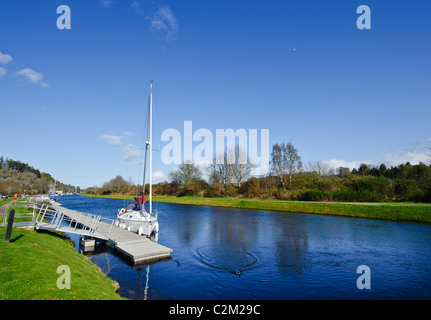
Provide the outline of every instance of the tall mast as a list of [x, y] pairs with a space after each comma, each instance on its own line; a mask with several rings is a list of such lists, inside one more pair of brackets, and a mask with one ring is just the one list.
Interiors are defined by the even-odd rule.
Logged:
[[[149, 100], [149, 105], [148, 112], [146, 128], [147, 128], [146, 132], [145, 151], [144, 167], [143, 180], [143, 187], [142, 194], [145, 194], [146, 175], [147, 154], [148, 148], [150, 144], [149, 135], [149, 131], [150, 113], [150, 107], [151, 103]], [[150, 85], [150, 98], [148, 99], [151, 99], [151, 89], [152, 85]], [[141, 208], [142, 211], [145, 208]]]
[[[152, 212], [152, 149], [150, 144], [150, 180], [149, 189], [150, 209], [150, 215]], [[151, 145], [152, 141], [152, 81], [150, 84], [150, 98], [149, 96], [150, 108], [149, 112], [150, 114], [150, 140], [149, 142]]]

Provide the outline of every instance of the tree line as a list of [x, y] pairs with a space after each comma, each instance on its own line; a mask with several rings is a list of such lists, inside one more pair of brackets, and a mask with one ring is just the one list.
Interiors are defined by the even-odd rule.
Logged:
[[21, 193], [32, 194], [47, 194], [53, 186], [55, 181], [56, 190], [66, 193], [80, 192], [80, 186], [76, 187], [69, 184], [65, 184], [55, 180], [49, 173], [42, 172], [34, 167], [22, 162], [0, 156], [0, 194], [7, 194]]
[[[249, 160], [239, 161], [240, 157], [245, 157], [238, 146], [232, 150], [226, 150], [222, 156], [225, 161], [214, 161], [203, 169], [191, 162], [184, 162], [168, 175], [171, 180], [153, 185], [153, 195], [164, 196], [235, 197], [269, 199], [311, 201], [377, 202], [396, 201], [431, 202], [431, 166], [423, 163], [415, 165], [408, 163], [387, 167], [384, 163], [377, 167], [367, 164], [362, 164], [357, 168], [351, 170], [345, 167], [333, 168], [324, 162], [308, 163], [304, 165], [297, 149], [290, 143], [275, 143], [272, 148], [269, 174], [257, 177], [252, 176], [253, 165]], [[86, 192], [92, 194], [125, 194], [134, 195], [142, 192], [142, 185], [138, 186], [118, 176], [99, 187], [88, 188]], [[234, 157], [235, 161], [228, 161], [229, 155]], [[148, 194], [148, 184], [145, 190]]]

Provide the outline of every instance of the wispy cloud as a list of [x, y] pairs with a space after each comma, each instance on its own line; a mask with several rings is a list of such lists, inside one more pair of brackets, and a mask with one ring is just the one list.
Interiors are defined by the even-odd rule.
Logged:
[[136, 161], [132, 163], [131, 162], [131, 166], [141, 166], [143, 165], [145, 161], [143, 160], [139, 160], [137, 161]]
[[48, 83], [42, 81], [43, 79], [43, 74], [34, 70], [29, 68], [26, 68], [21, 70], [14, 73], [15, 75], [19, 77], [21, 81], [25, 81], [29, 82], [33, 84], [37, 84], [43, 87], [49, 87]]
[[104, 7], [107, 8], [111, 7], [114, 3], [113, 1], [109, 0], [102, 0], [101, 2]]
[[4, 68], [0, 67], [0, 79], [7, 74], [7, 70]]
[[415, 142], [412, 143], [405, 147], [393, 152], [383, 154], [383, 161], [384, 163], [392, 166], [396, 166], [403, 163], [409, 162], [412, 164], [417, 164], [421, 162], [426, 163], [430, 162], [430, 158], [431, 138], [427, 138], [427, 139]]
[[0, 51], [0, 64], [6, 64], [10, 63], [13, 59], [12, 58], [9, 54], [5, 54]]
[[340, 159], [332, 158], [334, 159], [326, 160], [325, 160], [321, 162], [331, 167], [337, 169], [341, 167], [345, 168], [349, 168], [351, 170], [355, 168], [359, 168], [361, 164], [367, 164], [371, 165], [374, 164], [374, 161], [368, 160], [351, 161], [347, 161]]
[[[5, 54], [0, 51], [0, 64], [4, 64], [3, 65], [7, 64], [13, 60], [11, 56], [9, 54]], [[0, 67], [0, 79], [4, 77], [7, 73], [7, 69], [2, 67]]]
[[[113, 145], [118, 146], [117, 150], [121, 150], [124, 153], [123, 160], [130, 161], [140, 157], [143, 153], [143, 149], [136, 146], [130, 143], [126, 144], [127, 139], [135, 135], [131, 132], [125, 131], [120, 135], [103, 134], [101, 137], [104, 140], [109, 144]], [[137, 163], [133, 163], [130, 165], [137, 165]]]
[[171, 10], [168, 6], [160, 8], [156, 13], [146, 17], [150, 22], [150, 31], [156, 36], [168, 42], [170, 42], [176, 39], [179, 32], [179, 28], [178, 21]]
[[152, 176], [153, 180], [158, 181], [166, 180], [167, 178], [165, 174], [163, 173], [165, 172], [159, 171], [155, 171]]
[[129, 161], [137, 158], [141, 156], [142, 154], [142, 150], [139, 148], [131, 144], [128, 144], [122, 149], [125, 153], [123, 159], [127, 161]]
[[421, 163], [421, 162], [427, 164], [431, 162], [431, 138], [427, 138], [427, 139], [410, 143], [408, 146], [400, 148], [392, 152], [389, 152], [382, 154], [380, 160], [369, 160], [347, 161], [339, 159], [333, 159], [321, 161], [331, 167], [336, 169], [340, 167], [345, 167], [350, 169], [357, 168], [363, 163], [369, 165], [378, 166], [382, 163], [389, 167], [392, 166], [397, 166], [409, 162], [413, 165]]
[[429, 156], [426, 151], [414, 150], [405, 150], [407, 151], [402, 151], [394, 153], [388, 153], [384, 155], [383, 161], [386, 165], [393, 166], [397, 166], [403, 163], [405, 163], [410, 162], [411, 164], [428, 163], [430, 159]]
[[130, 8], [131, 8], [138, 14], [143, 15], [144, 13], [144, 11], [141, 4], [140, 5], [139, 1], [135, 0], [136, 1], [132, 1], [131, 5], [130, 3]]
[[37, 109], [35, 109], [34, 113], [37, 115], [43, 115], [46, 111], [47, 110], [46, 106], [42, 106]]
[[124, 136], [118, 136], [106, 134], [105, 134], [100, 137], [105, 140], [106, 140], [108, 144], [115, 145], [119, 145], [123, 144], [123, 142]]
[[171, 42], [177, 39], [179, 32], [179, 26], [178, 21], [170, 7], [168, 6], [159, 7], [157, 10], [153, 10], [154, 3], [151, 4], [147, 2], [140, 0], [133, 0], [129, 6], [133, 11], [139, 15], [144, 16], [145, 14], [145, 19], [149, 21], [149, 27], [150, 31], [155, 37], [159, 39], [167, 42]]
[[123, 134], [121, 135], [126, 136], [134, 136], [134, 133], [133, 132], [125, 131], [121, 133]]

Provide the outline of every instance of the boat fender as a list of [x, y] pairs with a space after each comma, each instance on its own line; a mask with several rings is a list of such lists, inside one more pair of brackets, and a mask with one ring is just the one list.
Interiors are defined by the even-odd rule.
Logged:
[[140, 226], [138, 230], [138, 234], [141, 236], [144, 235], [144, 227], [142, 226]]
[[154, 232], [157, 233], [159, 232], [159, 223], [157, 222], [155, 222], [153, 229]]

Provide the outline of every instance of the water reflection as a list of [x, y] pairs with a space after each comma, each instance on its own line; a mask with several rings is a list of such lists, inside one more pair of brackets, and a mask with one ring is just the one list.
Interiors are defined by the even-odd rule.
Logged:
[[295, 223], [289, 219], [285, 219], [281, 225], [279, 222], [275, 230], [276, 233], [275, 238], [275, 246], [277, 253], [276, 252], [278, 270], [280, 274], [286, 277], [293, 276], [298, 276], [303, 273], [303, 268], [305, 267], [304, 258], [304, 254], [308, 248], [307, 223]]
[[[119, 294], [132, 299], [431, 299], [431, 226], [427, 224], [400, 223], [351, 218], [232, 209], [158, 203], [160, 229], [158, 242], [173, 249], [172, 260], [148, 265], [132, 266], [107, 248], [95, 252], [88, 257], [100, 267], [102, 271], [120, 284]], [[118, 207], [124, 206], [124, 201], [67, 196], [59, 199], [64, 206], [72, 209], [114, 217]], [[356, 286], [357, 277], [356, 270], [359, 265], [368, 265], [372, 271], [372, 290], [359, 290]]]

